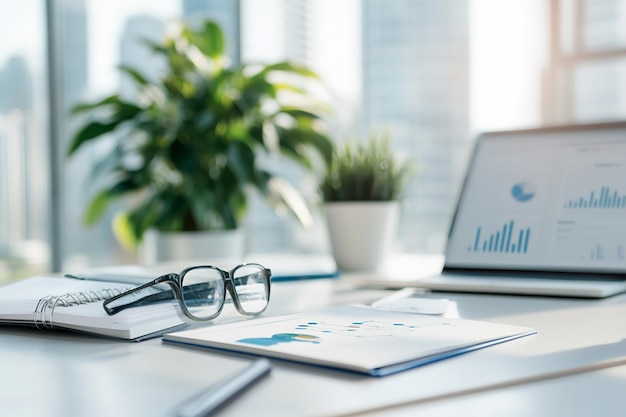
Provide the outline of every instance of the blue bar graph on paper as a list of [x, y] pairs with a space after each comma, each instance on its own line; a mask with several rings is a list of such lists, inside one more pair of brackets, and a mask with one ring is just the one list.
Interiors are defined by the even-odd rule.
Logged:
[[592, 190], [587, 194], [571, 199], [564, 204], [564, 208], [571, 209], [584, 209], [595, 208], [622, 209], [626, 208], [626, 194], [623, 193], [608, 186], [601, 186], [599, 190]]
[[481, 226], [477, 227], [475, 237], [472, 245], [467, 248], [469, 252], [496, 253], [523, 254], [528, 252], [529, 243], [531, 232], [531, 228], [522, 228], [515, 230], [516, 227], [514, 219], [508, 222], [503, 224], [501, 228], [491, 233], [484, 233], [484, 228]]

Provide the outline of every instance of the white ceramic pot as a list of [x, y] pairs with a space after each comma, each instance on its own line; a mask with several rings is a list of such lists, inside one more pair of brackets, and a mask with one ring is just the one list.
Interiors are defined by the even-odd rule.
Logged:
[[398, 201], [374, 202], [335, 202], [325, 203], [324, 209], [333, 255], [339, 269], [344, 272], [377, 271], [381, 268], [390, 251], [397, 227], [400, 206]]
[[175, 232], [163, 233], [151, 230], [146, 233], [140, 250], [140, 261], [146, 265], [153, 265], [160, 263], [174, 261], [192, 261], [203, 262], [218, 260], [239, 261], [243, 258], [245, 249], [245, 235], [242, 229], [235, 230], [185, 232]]

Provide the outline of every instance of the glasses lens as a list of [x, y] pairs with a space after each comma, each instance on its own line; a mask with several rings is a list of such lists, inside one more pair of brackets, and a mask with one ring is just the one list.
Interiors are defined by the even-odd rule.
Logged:
[[233, 286], [238, 298], [241, 309], [248, 314], [257, 314], [263, 311], [267, 307], [269, 299], [269, 277], [266, 271], [262, 266], [253, 264], [239, 266], [234, 272], [232, 278]]
[[224, 280], [220, 272], [213, 268], [199, 267], [187, 271], [182, 279], [182, 283], [183, 300], [187, 308], [192, 315], [201, 320], [215, 317], [219, 312], [223, 304], [224, 296]]

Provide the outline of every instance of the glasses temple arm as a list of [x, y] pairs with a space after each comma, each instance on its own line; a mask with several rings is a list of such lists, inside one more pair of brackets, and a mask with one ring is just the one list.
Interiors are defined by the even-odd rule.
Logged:
[[172, 298], [172, 291], [170, 290], [146, 296], [119, 306], [109, 307], [108, 305], [113, 302], [155, 285], [165, 282], [168, 282], [174, 274], [168, 274], [156, 278], [151, 281], [114, 296], [106, 299], [103, 303], [103, 308], [109, 315], [113, 315], [129, 307], [133, 307], [166, 300]]
[[113, 315], [118, 313], [128, 308], [137, 307], [151, 304], [159, 302], [168, 300], [175, 299], [175, 295], [171, 289], [158, 293], [152, 294], [122, 305], [113, 307], [109, 307], [108, 304], [123, 296], [126, 296], [135, 291], [134, 289], [130, 291], [108, 299], [104, 301], [103, 306], [105, 310], [109, 315]]
[[[103, 306], [108, 315], [112, 315], [116, 314], [128, 308], [143, 306], [169, 300], [176, 299], [176, 296], [173, 290], [167, 290], [157, 293], [148, 295], [128, 303], [117, 306], [111, 307], [107, 305], [121, 298], [142, 290], [158, 283], [162, 282], [163, 280], [156, 282], [156, 280], [107, 299], [104, 301]], [[205, 284], [194, 284], [185, 288], [185, 292], [193, 291], [192, 288], [195, 290], [201, 290], [206, 293]]]

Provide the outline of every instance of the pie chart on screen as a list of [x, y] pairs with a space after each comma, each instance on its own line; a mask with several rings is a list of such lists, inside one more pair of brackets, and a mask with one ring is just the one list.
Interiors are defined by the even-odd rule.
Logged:
[[514, 199], [519, 202], [525, 202], [529, 201], [534, 197], [536, 192], [534, 187], [531, 183], [525, 182], [521, 182], [513, 185], [512, 190], [511, 188], [511, 193]]

